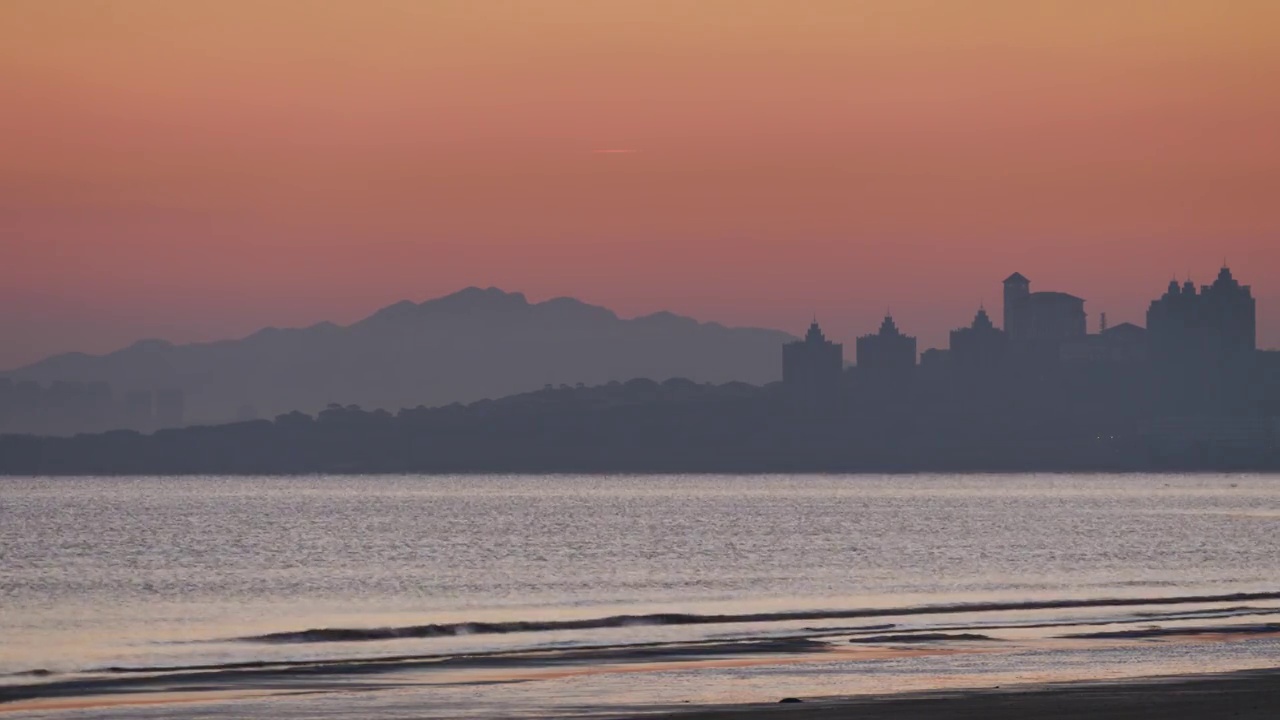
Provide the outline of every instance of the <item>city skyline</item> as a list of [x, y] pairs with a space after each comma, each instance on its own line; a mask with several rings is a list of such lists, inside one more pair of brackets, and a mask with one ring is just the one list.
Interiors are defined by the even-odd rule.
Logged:
[[[838, 308], [828, 314], [814, 310], [810, 312], [810, 319], [822, 326], [822, 332], [833, 341], [842, 343], [853, 348], [857, 339], [865, 335], [873, 335], [889, 318], [907, 334], [920, 337], [916, 353], [917, 361], [927, 349], [949, 349], [955, 330], [969, 326], [975, 313], [983, 310], [994, 314], [990, 322], [1000, 329], [1006, 329], [1005, 323], [1000, 321], [1001, 299], [999, 293], [992, 292], [993, 302], [985, 295], [968, 309], [964, 306], [947, 309], [956, 311], [933, 315], [947, 327], [939, 331], [933, 323], [914, 324], [920, 317], [922, 307], [914, 303], [893, 304], [885, 303], [882, 310], [876, 310], [872, 304], [864, 303], [840, 312]], [[1089, 308], [1089, 297], [1078, 298], [1085, 302], [1086, 332], [1090, 334], [1098, 332], [1102, 315], [1106, 313], [1109, 326], [1129, 324], [1145, 327], [1148, 309], [1152, 299], [1160, 294], [1168, 284], [1152, 290], [1141, 304], [1141, 308], [1119, 312]], [[185, 341], [168, 338], [139, 337], [97, 352], [75, 349], [38, 356], [31, 362], [35, 362], [66, 353], [86, 352], [91, 355], [109, 354], [139, 342], [156, 339], [179, 344], [203, 343], [244, 339], [264, 329], [279, 327], [270, 325], [260, 325], [238, 336], [198, 338]], [[1266, 286], [1254, 284], [1254, 291], [1258, 306], [1257, 331], [1257, 347], [1261, 350], [1280, 349], [1280, 336], [1269, 342], [1267, 328], [1276, 324], [1276, 318], [1268, 316], [1268, 299], [1275, 299]], [[762, 325], [727, 323], [718, 318], [696, 317], [668, 307], [655, 307], [651, 310], [630, 314], [619, 312], [614, 308], [603, 305], [597, 305], [616, 312], [620, 318], [629, 319], [670, 312], [705, 323], [719, 323], [729, 327], [758, 328], [785, 332], [800, 338], [805, 335], [794, 326], [782, 327], [769, 327]], [[857, 318], [873, 318], [868, 325], [861, 327], [846, 327], [830, 322], [827, 318], [848, 315], [850, 309]], [[529, 300], [536, 303], [561, 298], [569, 298], [595, 305], [581, 298], [568, 295], [555, 295], [542, 298], [529, 295]], [[396, 303], [392, 303], [355, 317], [351, 323], [367, 318]], [[0, 368], [0, 373], [25, 367], [31, 363], [24, 362]], [[1175, 285], [1182, 286], [1195, 273], [1189, 273], [1180, 278], [1174, 277]], [[329, 318], [321, 318], [300, 327], [335, 322]], [[504, 292], [525, 296], [522, 291], [498, 288]], [[1197, 288], [1208, 283], [1192, 282]], [[901, 307], [909, 308], [907, 313], [900, 312]], [[336, 322], [341, 326], [350, 323]], [[463, 292], [476, 286], [457, 291]]]
[[748, 718], [1273, 720], [1280, 703], [1280, 532], [1280, 0], [0, 0], [0, 639], [0, 709], [51, 717], [487, 718]]
[[[62, 351], [106, 352], [147, 336], [180, 342], [245, 336], [261, 327], [349, 321], [398, 300], [438, 296], [463, 286], [500, 286], [541, 299], [568, 294], [633, 316], [662, 309], [729, 324], [801, 330], [815, 310], [833, 338], [848, 344], [879, 322], [885, 304], [927, 348], [998, 295], [990, 268], [1020, 268], [1040, 284], [1086, 297], [1092, 322], [1104, 310], [1113, 323], [1140, 320], [1150, 294], [1191, 269], [1198, 284], [1224, 259], [1256, 279], [1279, 276], [1280, 92], [1259, 69], [1280, 63], [1275, 3], [1141, 2], [1090, 10], [1073, 3], [813, 2], [539, 3], [537, 13], [503, 3], [174, 3], [131, 0], [70, 5], [16, 0], [0, 6], [0, 81], [14, 101], [0, 127], [13, 141], [0, 162], [0, 334], [0, 367], [9, 368]], [[1259, 299], [1261, 345], [1280, 346], [1280, 295], [1263, 286]]]
[[[524, 295], [474, 288], [423, 303], [398, 303], [354, 325], [259, 333], [246, 341], [193, 348], [147, 343], [110, 357], [64, 356], [33, 366], [14, 379], [0, 377], [0, 417], [14, 432], [1, 436], [13, 458], [0, 472], [72, 474], [129, 466], [132, 472], [359, 471], [497, 470], [782, 469], [830, 472], [855, 470], [1274, 468], [1280, 434], [1280, 352], [1257, 350], [1253, 289], [1224, 265], [1211, 284], [1171, 283], [1148, 304], [1146, 328], [1127, 321], [1088, 332], [1083, 298], [1058, 290], [1044, 290], [1017, 270], [1002, 280], [1001, 329], [981, 307], [969, 324], [953, 329], [946, 348], [928, 348], [917, 358], [918, 342], [886, 314], [877, 331], [858, 337], [852, 359], [812, 319], [802, 340], [777, 331], [727, 328], [662, 313], [631, 320], [569, 298], [531, 304]], [[475, 396], [432, 399], [429, 393], [470, 383]], [[136, 387], [114, 403], [106, 378]], [[183, 412], [193, 403], [202, 420], [185, 424]], [[123, 423], [136, 432], [88, 434]], [[136, 388], [138, 382], [171, 384], [158, 392]], [[338, 439], [349, 444], [346, 458], [332, 454]], [[227, 459], [216, 448], [230, 441], [238, 450]], [[90, 378], [90, 383], [56, 381], [66, 375]]]

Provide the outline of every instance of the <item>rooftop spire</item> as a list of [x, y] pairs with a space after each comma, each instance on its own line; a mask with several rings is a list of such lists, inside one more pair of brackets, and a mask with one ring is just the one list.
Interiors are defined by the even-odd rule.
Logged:
[[978, 311], [971, 326], [974, 329], [993, 329], [994, 327], [985, 308], [980, 306]]
[[814, 319], [807, 332], [805, 337], [805, 341], [810, 343], [825, 342], [825, 337], [820, 328], [815, 315]]

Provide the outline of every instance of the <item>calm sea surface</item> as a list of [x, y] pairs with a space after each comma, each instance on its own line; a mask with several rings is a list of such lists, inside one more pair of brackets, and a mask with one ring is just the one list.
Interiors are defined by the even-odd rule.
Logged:
[[[1280, 591], [1280, 476], [1003, 476], [544, 476], [232, 478], [228, 477], [0, 479], [0, 685], [63, 677], [92, 677], [108, 668], [158, 669], [248, 662], [470, 653], [774, 635], [789, 629], [874, 624], [876, 619], [807, 618], [806, 610], [911, 609], [934, 605], [1067, 599], [1154, 598]], [[671, 625], [659, 614], [742, 615], [737, 621]], [[1055, 615], [1100, 619], [1101, 610], [1072, 610]]]

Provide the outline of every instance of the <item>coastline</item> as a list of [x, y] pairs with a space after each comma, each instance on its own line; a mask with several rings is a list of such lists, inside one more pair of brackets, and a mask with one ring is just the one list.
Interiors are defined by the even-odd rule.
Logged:
[[[5, 578], [15, 590], [4, 614], [4, 652], [0, 653], [0, 718], [273, 717], [290, 720], [330, 717], [411, 718], [608, 718], [669, 716], [888, 717], [1041, 717], [1062, 706], [1076, 717], [1105, 717], [1089, 700], [1104, 693], [1108, 713], [1132, 706], [1152, 717], [1177, 717], [1145, 698], [1215, 674], [1280, 667], [1280, 567], [1273, 533], [1280, 509], [1275, 477], [1021, 477], [908, 477], [849, 482], [842, 478], [517, 478], [322, 478], [265, 482], [218, 477], [190, 483], [164, 477], [68, 482], [18, 481], [5, 501], [27, 517], [6, 558]], [[1212, 684], [1246, 720], [1255, 706], [1277, 707], [1274, 679]], [[1185, 714], [1214, 718], [1216, 702]]]
[[[166, 468], [143, 471], [105, 468], [80, 470], [36, 469], [9, 469], [0, 462], [0, 481], [156, 477], [166, 477], [196, 480], [213, 476], [241, 478], [289, 479], [329, 477], [373, 478], [410, 476], [428, 478], [504, 476], [553, 477], [619, 477], [664, 478], [678, 476], [701, 477], [741, 476], [745, 477], [816, 476], [876, 477], [969, 475], [976, 476], [1079, 476], [1134, 477], [1152, 475], [1189, 476], [1280, 477], [1280, 460], [1274, 462], [1251, 464], [1217, 464], [1053, 463], [895, 464], [873, 465], [715, 465], [711, 464], [679, 465], [611, 465], [607, 464], [539, 466], [453, 466], [445, 468], [370, 468], [350, 467], [291, 469], [265, 468]], [[42, 440], [33, 436], [0, 435], [0, 442], [14, 438]]]
[[[481, 653], [239, 663], [169, 668], [104, 668], [74, 677], [33, 671], [27, 683], [0, 685], [0, 716], [91, 711], [125, 719], [145, 706], [182, 706], [189, 717], [260, 716], [310, 718], [320, 708], [346, 716], [446, 718], [551, 718], [709, 720], [735, 718], [935, 720], [966, 718], [1098, 718], [1105, 720], [1140, 718], [1273, 718], [1280, 705], [1280, 668], [1274, 655], [1280, 624], [1182, 625], [1172, 616], [1131, 630], [1060, 634], [1070, 623], [1059, 625], [1038, 640], [1024, 636], [1035, 624], [983, 625], [989, 635], [904, 629], [890, 636], [877, 627], [810, 630], [790, 637], [517, 650]], [[882, 676], [870, 685], [863, 680], [894, 666], [916, 671]], [[1123, 662], [1104, 661], [1102, 653], [1127, 655]], [[1046, 664], [1036, 657], [1047, 653], [1055, 658]], [[1224, 652], [1235, 658], [1223, 666]]]
[[[576, 717], [616, 720], [849, 720], [1028, 720], [1147, 720], [1154, 717], [1164, 720], [1272, 720], [1280, 706], [1280, 666], [1269, 668], [1214, 673], [1071, 681], [912, 691], [890, 694], [796, 698], [800, 701], [692, 706], [638, 706], [628, 711], [593, 711], [579, 706]], [[50, 697], [34, 702], [0, 703], [0, 716], [95, 711], [111, 713], [167, 706], [198, 714], [241, 708], [268, 711], [272, 705], [254, 705], [254, 700], [270, 702], [275, 692], [259, 687], [190, 693], [177, 689], [136, 697], [128, 694]], [[519, 713], [524, 718], [554, 718], [562, 715]]]
[[829, 720], [856, 718], [863, 720], [958, 720], [962, 718], [982, 718], [990, 720], [1022, 720], [1033, 717], [1042, 720], [1133, 720], [1158, 717], [1167, 720], [1203, 720], [1222, 717], [1243, 720], [1271, 720], [1280, 712], [1280, 666], [1264, 670], [1246, 670], [1224, 673], [1163, 676], [1118, 680], [1099, 680], [923, 692], [857, 697], [799, 698], [802, 702], [711, 706], [654, 714], [617, 715], [613, 719], [720, 720], [762, 718]]

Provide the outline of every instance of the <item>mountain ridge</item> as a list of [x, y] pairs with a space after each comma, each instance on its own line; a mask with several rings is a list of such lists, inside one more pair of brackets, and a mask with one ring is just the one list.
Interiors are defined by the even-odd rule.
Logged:
[[186, 394], [189, 421], [213, 422], [229, 420], [246, 404], [264, 415], [295, 410], [314, 411], [332, 402], [390, 409], [476, 400], [536, 389], [548, 384], [626, 380], [635, 377], [688, 377], [697, 381], [765, 383], [780, 378], [780, 345], [794, 337], [778, 330], [724, 326], [664, 311], [624, 319], [610, 309], [564, 296], [531, 303], [523, 293], [472, 286], [436, 298], [392, 303], [346, 326], [326, 321], [295, 328], [264, 327], [240, 338], [178, 344], [152, 337], [105, 354], [62, 353], [1, 374], [16, 381], [99, 380], [111, 383], [117, 394], [137, 389], [181, 388]]

